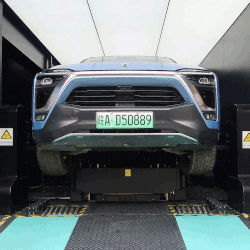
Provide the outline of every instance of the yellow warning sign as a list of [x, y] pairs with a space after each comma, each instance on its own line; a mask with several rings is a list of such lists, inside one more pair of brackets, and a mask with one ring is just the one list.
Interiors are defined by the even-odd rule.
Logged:
[[9, 134], [8, 130], [5, 130], [4, 134], [2, 135], [1, 139], [12, 139], [11, 135]]
[[250, 142], [250, 133], [248, 133], [244, 140], [244, 142]]
[[125, 177], [131, 177], [131, 169], [125, 169]]

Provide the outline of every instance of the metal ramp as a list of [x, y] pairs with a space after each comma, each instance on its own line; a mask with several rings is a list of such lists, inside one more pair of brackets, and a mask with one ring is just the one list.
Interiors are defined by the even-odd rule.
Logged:
[[[44, 200], [39, 201], [11, 216], [0, 218], [0, 235], [1, 249], [117, 249], [198, 249], [193, 247], [197, 239], [197, 234], [212, 249], [231, 249], [232, 238], [237, 249], [247, 249], [250, 241], [250, 220], [237, 212], [233, 213], [232, 209], [226, 205], [221, 208], [225, 213], [220, 213], [207, 202], [204, 200], [198, 200], [194, 202], [186, 201], [182, 204], [166, 202], [144, 203], [105, 203], [83, 202], [76, 204], [70, 204], [70, 200]], [[53, 238], [53, 245], [49, 244], [51, 238]], [[235, 241], [235, 234], [240, 239]], [[189, 232], [193, 232], [193, 236], [189, 234]], [[16, 241], [11, 240], [14, 236]]]

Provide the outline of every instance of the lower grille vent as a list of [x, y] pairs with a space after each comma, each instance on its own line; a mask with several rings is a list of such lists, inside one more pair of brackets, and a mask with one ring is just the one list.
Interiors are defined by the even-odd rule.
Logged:
[[36, 102], [36, 109], [37, 109], [41, 108], [45, 106], [50, 96], [52, 91], [40, 91], [37, 93]]

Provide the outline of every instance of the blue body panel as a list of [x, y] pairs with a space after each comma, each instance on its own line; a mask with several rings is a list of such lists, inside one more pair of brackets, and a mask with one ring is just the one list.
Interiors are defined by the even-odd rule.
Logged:
[[[68, 96], [74, 88], [82, 86], [100, 86], [105, 85], [103, 86], [112, 85], [146, 85], [153, 86], [151, 85], [158, 86], [171, 86], [176, 88], [180, 93], [183, 97], [185, 99], [186, 103], [190, 103], [195, 104], [202, 117], [206, 124], [208, 128], [213, 129], [219, 129], [219, 124], [220, 118], [218, 115], [218, 121], [209, 121], [205, 119], [198, 105], [188, 91], [184, 86], [182, 82], [180, 82], [177, 78], [168, 76], [169, 77], [139, 77], [141, 76], [135, 77], [116, 76], [114, 77], [106, 76], [98, 77], [92, 76], [94, 77], [80, 77], [72, 79], [61, 94], [57, 98], [47, 117], [44, 121], [39, 122], [34, 120], [34, 110], [32, 115], [33, 119], [33, 129], [38, 130], [43, 128], [51, 113], [56, 104], [64, 103]], [[217, 91], [219, 95], [219, 91], [217, 87]], [[116, 80], [119, 78], [119, 81]], [[219, 102], [218, 105], [219, 107]]]

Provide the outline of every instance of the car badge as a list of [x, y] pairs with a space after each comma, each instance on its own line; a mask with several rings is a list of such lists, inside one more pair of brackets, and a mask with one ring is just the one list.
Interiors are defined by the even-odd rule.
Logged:
[[121, 64], [120, 66], [125, 67], [131, 66], [129, 64], [123, 63], [125, 64]]

